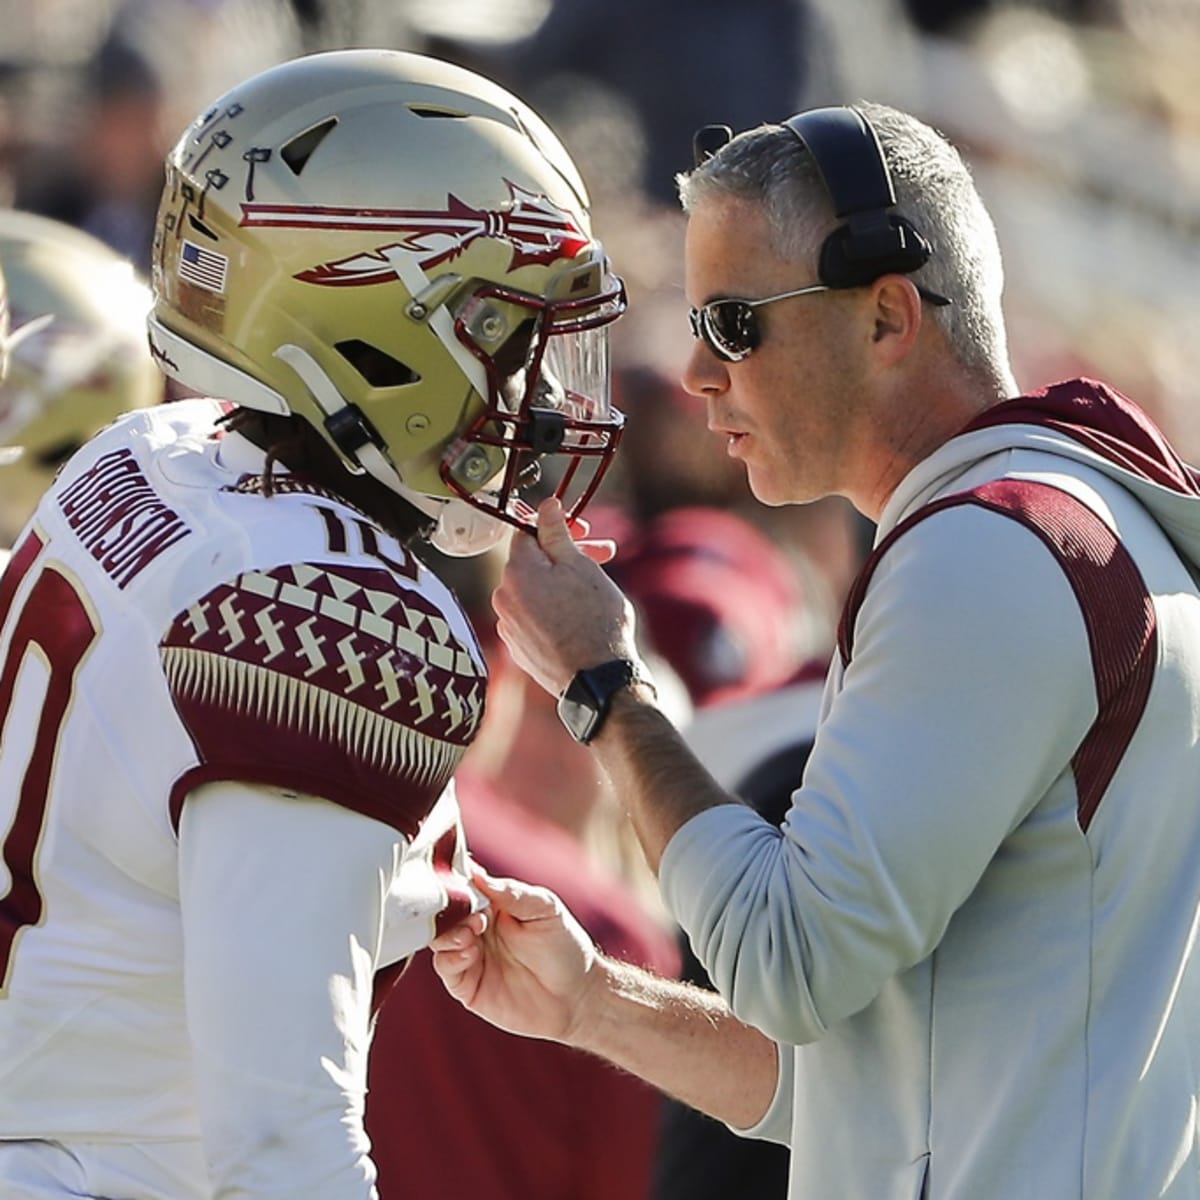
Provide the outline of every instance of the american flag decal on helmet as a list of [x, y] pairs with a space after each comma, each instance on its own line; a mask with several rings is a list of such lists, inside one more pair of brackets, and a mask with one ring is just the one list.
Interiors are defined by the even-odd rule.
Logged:
[[395, 280], [396, 274], [383, 251], [397, 248], [417, 255], [419, 265], [425, 270], [456, 258], [476, 240], [484, 236], [508, 242], [514, 250], [509, 270], [575, 257], [590, 241], [572, 213], [552, 203], [547, 197], [530, 192], [509, 181], [512, 203], [499, 210], [477, 210], [450, 194], [444, 210], [392, 209], [252, 203], [243, 203], [240, 223], [243, 227], [377, 231], [404, 235], [398, 240], [350, 257], [319, 264], [295, 275], [298, 280], [324, 286], [363, 286]]

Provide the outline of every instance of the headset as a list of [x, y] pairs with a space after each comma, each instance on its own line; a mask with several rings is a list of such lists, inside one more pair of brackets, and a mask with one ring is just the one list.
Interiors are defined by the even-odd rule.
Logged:
[[[897, 211], [894, 187], [876, 132], [863, 114], [853, 107], [822, 107], [798, 113], [782, 123], [811, 154], [841, 224], [823, 242], [818, 261], [819, 281], [834, 289], [860, 287], [890, 273], [909, 274], [924, 265], [932, 255], [932, 246], [907, 218]], [[698, 167], [732, 138], [729, 126], [705, 126], [693, 138], [694, 162]], [[922, 296], [941, 306], [950, 301], [922, 288]]]

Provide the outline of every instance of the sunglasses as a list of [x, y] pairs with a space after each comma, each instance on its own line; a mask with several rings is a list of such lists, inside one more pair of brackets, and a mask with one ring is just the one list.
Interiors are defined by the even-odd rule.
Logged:
[[[738, 298], [720, 299], [689, 310], [689, 319], [693, 338], [703, 341], [720, 360], [736, 362], [745, 360], [761, 342], [761, 333], [754, 309], [785, 299], [834, 290], [828, 285], [816, 284], [755, 300]], [[922, 298], [938, 306], [948, 305], [951, 301], [918, 285], [917, 290]]]
[[760, 333], [754, 309], [784, 299], [831, 290], [827, 285], [817, 284], [755, 300], [733, 298], [716, 300], [689, 310], [689, 319], [693, 338], [704, 341], [717, 357], [726, 361], [742, 361], [760, 344]]

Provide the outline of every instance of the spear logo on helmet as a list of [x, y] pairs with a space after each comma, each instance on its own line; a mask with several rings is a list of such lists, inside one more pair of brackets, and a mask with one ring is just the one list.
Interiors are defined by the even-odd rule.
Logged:
[[508, 242], [514, 248], [510, 271], [532, 264], [549, 264], [561, 258], [573, 258], [590, 243], [570, 212], [508, 181], [513, 204], [502, 210], [480, 210], [449, 194], [445, 210], [419, 210], [242, 203], [242, 227], [379, 231], [404, 234], [401, 240], [346, 258], [320, 264], [295, 275], [298, 280], [323, 286], [362, 286], [393, 281], [396, 275], [384, 252], [398, 247], [418, 255], [420, 266], [426, 270], [457, 257], [475, 240], [485, 236]]

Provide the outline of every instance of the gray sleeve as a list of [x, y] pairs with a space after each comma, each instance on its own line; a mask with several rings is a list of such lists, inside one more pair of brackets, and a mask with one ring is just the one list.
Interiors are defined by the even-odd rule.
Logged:
[[1001, 845], [1070, 766], [1070, 757], [1097, 712], [1091, 660], [1083, 618], [1062, 568], [1038, 537], [1005, 517], [969, 505], [932, 516], [898, 540], [882, 561], [858, 617], [854, 655], [820, 730], [802, 782], [781, 831], [738, 805], [706, 811], [683, 826], [667, 846], [660, 868], [661, 892], [713, 981], [736, 1015], [782, 1043], [804, 1044], [870, 1003], [890, 977], [927, 957]]

